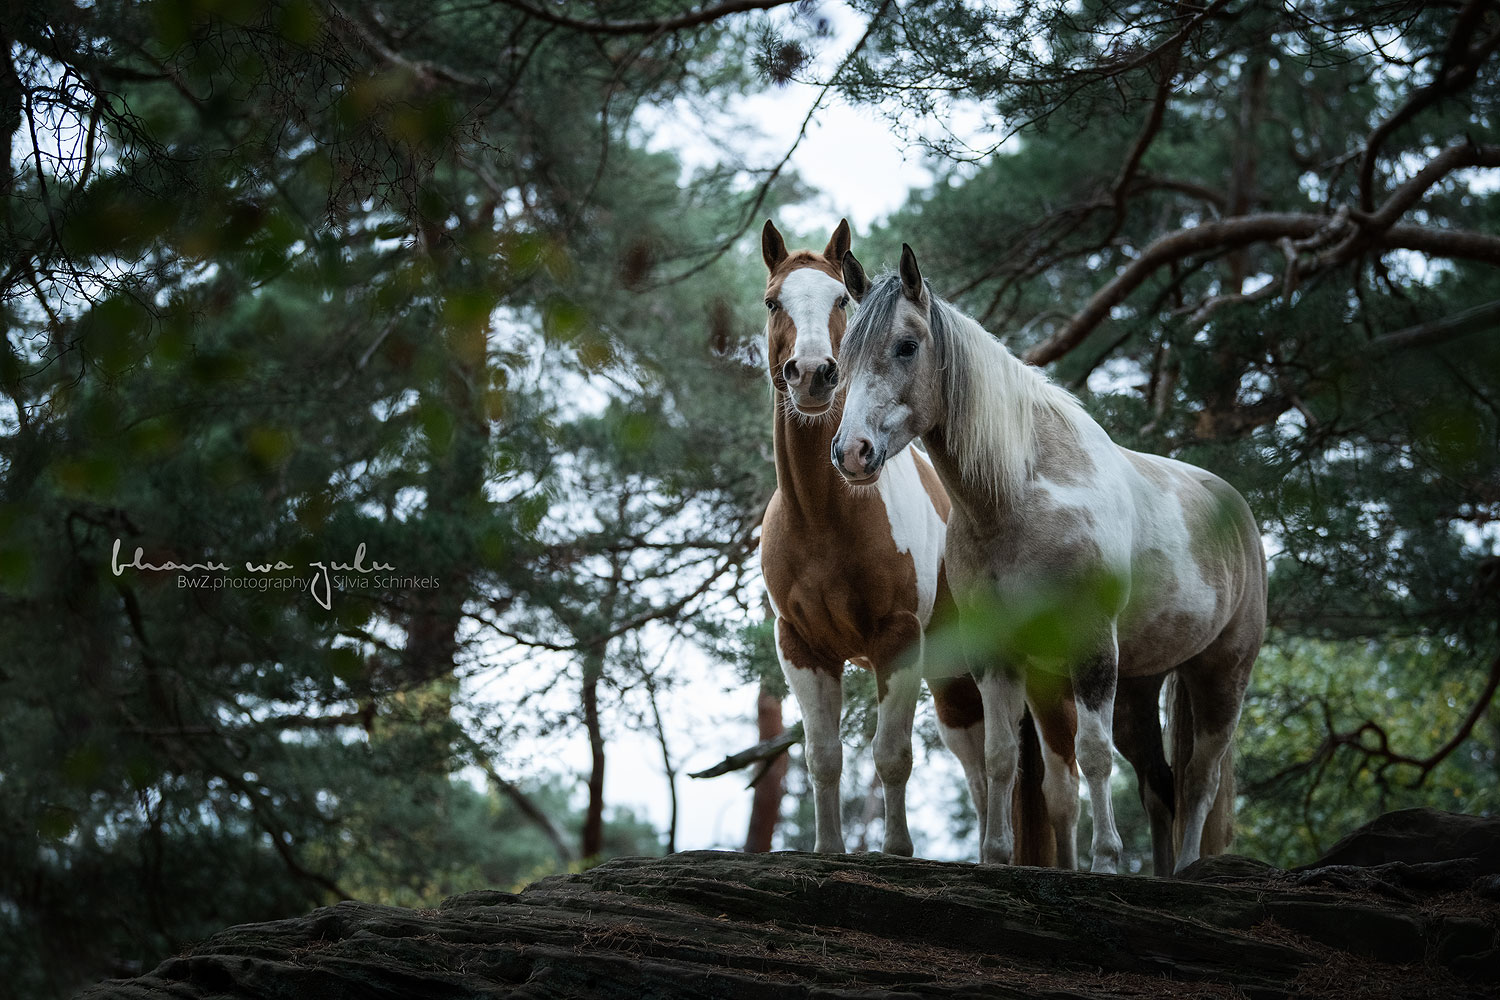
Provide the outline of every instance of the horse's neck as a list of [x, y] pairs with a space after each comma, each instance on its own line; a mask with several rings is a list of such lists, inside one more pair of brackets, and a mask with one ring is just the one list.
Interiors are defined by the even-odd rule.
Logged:
[[983, 523], [993, 512], [994, 502], [985, 489], [964, 475], [960, 458], [951, 445], [946, 427], [941, 424], [921, 436], [928, 459], [949, 497], [954, 514], [960, 514], [972, 523]]
[[842, 401], [836, 397], [832, 411], [815, 420], [808, 420], [787, 412], [788, 404], [783, 394], [777, 392], [774, 401], [774, 448], [777, 485], [785, 500], [804, 517], [818, 519], [838, 509], [850, 495], [834, 467], [831, 458], [831, 443], [841, 415]]
[[944, 385], [943, 421], [923, 438], [930, 455], [955, 504], [977, 521], [1013, 519], [1024, 503], [1033, 478], [1049, 478], [1049, 468], [1068, 478], [1075, 478], [1075, 469], [1089, 466], [1084, 437], [1089, 420], [1075, 402], [1010, 353], [972, 320], [964, 319], [953, 326], [949, 363], [968, 381]]
[[1035, 479], [1072, 479], [1095, 464], [1078, 427], [1047, 406], [1038, 406], [1032, 414], [1032, 463], [1027, 477], [1020, 485], [1019, 494], [1003, 488], [996, 489], [981, 476], [968, 469], [945, 424], [941, 424], [922, 436], [924, 447], [955, 508], [977, 523], [1012, 522], [1020, 519], [1026, 494]]

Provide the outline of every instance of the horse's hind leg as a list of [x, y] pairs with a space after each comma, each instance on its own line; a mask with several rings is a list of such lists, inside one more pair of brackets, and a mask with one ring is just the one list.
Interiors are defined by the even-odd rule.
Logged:
[[1158, 698], [1165, 675], [1140, 678], [1121, 678], [1118, 684], [1114, 713], [1114, 743], [1136, 772], [1139, 796], [1149, 818], [1153, 852], [1154, 874], [1164, 877], [1173, 871], [1173, 776], [1165, 755]]
[[842, 663], [829, 661], [814, 654], [792, 625], [779, 617], [775, 624], [778, 659], [803, 716], [805, 757], [813, 789], [816, 834], [815, 851], [822, 853], [844, 853], [841, 824], [840, 782], [842, 767], [842, 749], [839, 726], [842, 704]]
[[978, 820], [980, 845], [984, 842], [987, 814], [987, 785], [984, 768], [984, 746], [983, 707], [978, 689], [970, 675], [963, 674], [951, 677], [929, 678], [928, 684], [931, 691], [938, 720], [939, 733], [943, 743], [958, 760], [963, 770]]
[[1247, 660], [1229, 650], [1211, 648], [1178, 668], [1178, 683], [1185, 687], [1191, 706], [1192, 750], [1186, 762], [1174, 762], [1173, 767], [1183, 767], [1182, 794], [1178, 807], [1183, 812], [1182, 843], [1177, 858], [1176, 871], [1181, 871], [1200, 857], [1204, 828], [1218, 793], [1222, 768], [1236, 728], [1253, 655]]

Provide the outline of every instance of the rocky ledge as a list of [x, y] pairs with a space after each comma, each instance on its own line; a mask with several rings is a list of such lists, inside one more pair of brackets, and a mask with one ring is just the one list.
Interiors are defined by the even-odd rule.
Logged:
[[562, 998], [943, 998], [1308, 997], [1419, 998], [1494, 997], [1500, 980], [1500, 821], [1411, 809], [1381, 818], [1345, 839], [1318, 865], [1287, 872], [1236, 855], [1204, 860], [1174, 880], [1028, 868], [997, 868], [870, 855], [692, 853], [612, 861], [581, 874], [545, 878], [517, 894], [480, 890], [449, 899], [436, 910], [409, 910], [348, 901], [295, 919], [230, 928], [143, 977], [100, 984], [82, 995], [88, 998]]

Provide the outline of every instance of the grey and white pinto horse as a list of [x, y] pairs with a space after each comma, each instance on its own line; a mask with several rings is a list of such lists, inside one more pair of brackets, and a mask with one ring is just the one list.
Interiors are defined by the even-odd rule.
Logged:
[[[979, 685], [984, 704], [989, 813], [981, 861], [1008, 864], [1012, 858], [1010, 802], [1027, 671], [1066, 673], [1072, 679], [1078, 712], [1076, 753], [1093, 805], [1093, 871], [1116, 871], [1122, 846], [1111, 808], [1112, 740], [1135, 767], [1152, 827], [1157, 874], [1178, 869], [1227, 846], [1233, 811], [1232, 738], [1265, 625], [1266, 571], [1259, 531], [1246, 501], [1222, 479], [1186, 463], [1119, 448], [1072, 396], [1012, 355], [976, 322], [933, 294], [909, 246], [904, 246], [899, 271], [870, 282], [853, 254], [843, 255], [844, 285], [861, 306], [844, 339], [840, 361], [847, 390], [842, 420], [831, 446], [833, 462], [850, 484], [874, 484], [888, 457], [919, 436], [953, 502], [944, 555], [951, 585], [961, 602], [1034, 603], [1038, 593], [1049, 594], [1073, 615], [1074, 653], [1065, 664], [1034, 657], [986, 671]], [[1169, 770], [1162, 745], [1158, 701], [1163, 679], [1171, 673], [1178, 693], [1168, 702], [1175, 754]]]

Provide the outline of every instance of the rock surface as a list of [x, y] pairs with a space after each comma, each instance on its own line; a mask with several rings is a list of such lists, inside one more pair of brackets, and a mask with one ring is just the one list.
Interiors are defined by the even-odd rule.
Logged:
[[[473, 998], [818, 998], [1391, 997], [1494, 997], [1500, 980], [1500, 904], [1487, 888], [1494, 875], [1481, 837], [1476, 855], [1390, 856], [1375, 849], [1387, 817], [1365, 829], [1369, 854], [1334, 852], [1331, 864], [1288, 873], [1235, 855], [1204, 860], [1175, 880], [1026, 868], [992, 868], [873, 855], [686, 853], [659, 859], [619, 859], [580, 874], [543, 879], [518, 894], [484, 891], [455, 896], [436, 910], [417, 911], [347, 902], [294, 919], [231, 928], [141, 978], [100, 984], [86, 998]], [[1433, 844], [1453, 842], [1469, 817], [1426, 816]], [[1405, 843], [1421, 839], [1407, 816]]]
[[1428, 808], [1412, 808], [1387, 813], [1339, 841], [1312, 867], [1335, 865], [1375, 866], [1392, 863], [1421, 864], [1473, 859], [1477, 870], [1485, 874], [1500, 874], [1500, 818], [1486, 818], [1450, 813]]

